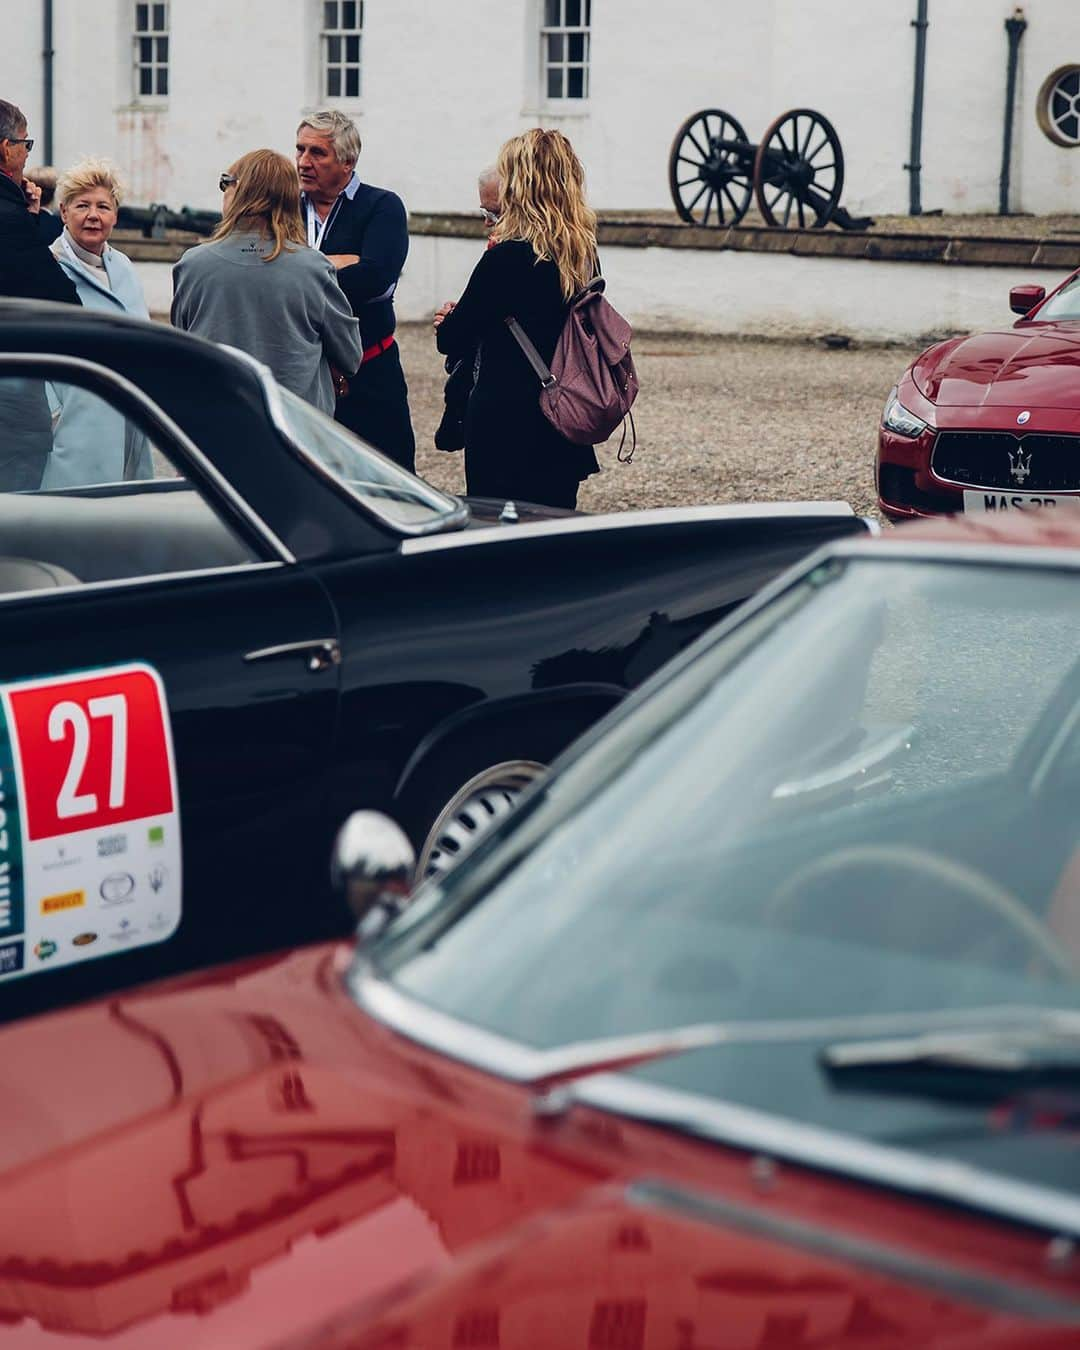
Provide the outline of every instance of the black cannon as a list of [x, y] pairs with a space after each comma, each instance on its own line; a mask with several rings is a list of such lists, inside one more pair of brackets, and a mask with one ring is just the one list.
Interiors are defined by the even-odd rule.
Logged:
[[741, 124], [724, 110], [708, 109], [695, 113], [684, 122], [675, 135], [669, 159], [669, 184], [677, 213], [685, 222], [705, 226], [728, 227], [740, 223], [755, 196], [759, 211], [769, 226], [822, 229], [831, 222], [846, 230], [863, 230], [874, 223], [871, 217], [854, 218], [839, 204], [844, 180], [844, 157], [836, 130], [821, 113], [798, 107], [780, 115], [767, 129], [759, 145], [750, 142]]
[[164, 239], [168, 230], [178, 230], [206, 236], [210, 235], [222, 219], [219, 213], [207, 211], [197, 211], [185, 206], [177, 212], [158, 202], [145, 208], [121, 205], [118, 212], [117, 226], [124, 230], [139, 230], [145, 238]]

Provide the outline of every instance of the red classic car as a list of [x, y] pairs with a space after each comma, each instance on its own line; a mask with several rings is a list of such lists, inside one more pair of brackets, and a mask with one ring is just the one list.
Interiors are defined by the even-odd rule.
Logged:
[[1040, 285], [1017, 286], [1010, 291], [1010, 308], [1022, 316], [1012, 327], [939, 342], [918, 356], [889, 395], [878, 432], [877, 489], [880, 509], [892, 519], [958, 512], [981, 513], [1028, 509], [1080, 510], [1080, 275], [1077, 271], [1048, 295]]
[[[185, 976], [0, 1030], [0, 1313], [4, 1350], [249, 1350], [564, 1350], [1058, 1350], [1080, 1344], [1080, 682], [1080, 533], [1049, 519], [976, 523], [969, 518], [825, 549], [683, 655], [584, 739], [453, 867], [409, 894], [410, 844], [386, 817], [353, 817], [341, 833], [335, 863], [360, 923], [358, 942], [320, 945]], [[1006, 547], [1015, 524], [1043, 547]]]

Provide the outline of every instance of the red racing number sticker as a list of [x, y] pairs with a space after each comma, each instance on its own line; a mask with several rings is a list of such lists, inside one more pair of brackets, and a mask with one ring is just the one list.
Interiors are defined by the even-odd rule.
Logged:
[[175, 768], [165, 688], [157, 672], [147, 665], [133, 664], [0, 686], [0, 981], [167, 940], [180, 925], [182, 856]]
[[171, 813], [174, 807], [170, 752], [158, 680], [146, 669], [134, 669], [12, 690], [9, 699], [23, 773], [27, 835], [29, 840], [47, 839], [74, 831], [97, 829], [127, 820]]

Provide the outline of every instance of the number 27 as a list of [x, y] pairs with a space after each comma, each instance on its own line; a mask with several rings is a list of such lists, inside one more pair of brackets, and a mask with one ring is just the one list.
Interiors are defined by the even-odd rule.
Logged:
[[[90, 749], [90, 721], [82, 705], [68, 699], [55, 704], [48, 715], [48, 737], [53, 742], [64, 741], [69, 725], [72, 733], [71, 758], [57, 799], [56, 810], [59, 819], [95, 813], [98, 809], [97, 793], [79, 791]], [[87, 703], [90, 718], [109, 718], [112, 724], [111, 753], [108, 802], [110, 808], [123, 807], [126, 787], [127, 733], [127, 704], [123, 694], [110, 694], [89, 699]]]

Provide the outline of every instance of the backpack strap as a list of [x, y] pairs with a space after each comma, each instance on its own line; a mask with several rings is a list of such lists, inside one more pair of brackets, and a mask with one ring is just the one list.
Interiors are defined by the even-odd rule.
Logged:
[[506, 325], [534, 371], [540, 380], [543, 388], [551, 388], [558, 382], [532, 342], [514, 316], [509, 315], [505, 317]]

